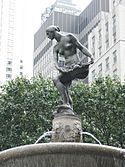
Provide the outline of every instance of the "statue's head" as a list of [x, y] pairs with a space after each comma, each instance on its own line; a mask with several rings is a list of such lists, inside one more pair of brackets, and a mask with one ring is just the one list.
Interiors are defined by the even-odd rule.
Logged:
[[50, 25], [52, 26], [47, 27], [46, 32], [47, 35], [49, 39], [53, 40], [55, 37], [55, 32], [60, 32], [60, 30], [58, 26]]

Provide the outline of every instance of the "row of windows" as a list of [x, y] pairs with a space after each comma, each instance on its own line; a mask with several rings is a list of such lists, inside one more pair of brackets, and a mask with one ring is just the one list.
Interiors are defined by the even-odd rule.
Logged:
[[12, 60], [11, 59], [7, 60], [6, 66], [7, 64], [6, 71], [6, 79], [7, 81], [11, 79], [12, 79]]
[[122, 2], [122, 0], [113, 0], [112, 3], [113, 7], [114, 7], [118, 4]]
[[6, 79], [7, 81], [12, 79], [12, 60], [7, 60], [6, 74]]
[[[110, 69], [110, 60], [108, 56], [105, 60], [105, 72], [109, 71]], [[112, 53], [113, 59], [113, 67], [114, 65], [114, 68], [117, 63], [117, 51], [116, 50]], [[101, 76], [103, 71], [103, 65], [101, 62], [98, 66], [98, 76]], [[95, 68], [92, 72], [92, 81], [94, 81], [96, 76], [96, 72]], [[113, 76], [114, 78], [117, 74], [117, 69], [116, 67], [113, 71]]]
[[34, 66], [41, 58], [48, 50], [52, 45], [52, 41], [49, 41], [47, 44], [41, 51], [35, 58], [34, 61]]
[[[118, 71], [116, 67], [113, 71], [113, 78], [118, 78]], [[96, 76], [96, 71], [94, 69], [92, 72], [92, 82], [96, 79], [97, 75]], [[98, 77], [101, 76], [102, 76], [102, 66], [100, 67], [101, 69], [99, 69], [98, 73]]]
[[[100, 57], [102, 53], [102, 39], [103, 33], [102, 35], [102, 31], [101, 27], [98, 31], [98, 52]], [[109, 47], [109, 22], [106, 22], [105, 25], [105, 44], [107, 50]], [[113, 42], [116, 43], [116, 34], [117, 36], [116, 31], [116, 16], [115, 14], [112, 18], [113, 26], [113, 32], [112, 30], [113, 34], [112, 32], [113, 38]], [[94, 34], [92, 37], [92, 53], [94, 58], [95, 56], [95, 42], [96, 42], [95, 38], [96, 38]]]

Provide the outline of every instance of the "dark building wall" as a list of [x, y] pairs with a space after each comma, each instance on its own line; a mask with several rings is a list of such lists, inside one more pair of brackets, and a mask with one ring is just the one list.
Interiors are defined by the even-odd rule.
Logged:
[[38, 55], [34, 58], [33, 65], [36, 65], [37, 63], [42, 57], [49, 49], [52, 45], [52, 41], [49, 41], [45, 46], [45, 48], [44, 46], [42, 50], [41, 50], [39, 54], [36, 54]]
[[53, 15], [51, 14], [47, 19], [41, 26], [37, 32], [35, 33], [34, 38], [34, 51], [38, 48], [45, 39], [46, 38], [46, 34], [45, 31], [46, 33], [46, 28], [51, 25], [52, 25], [53, 19]]
[[93, 19], [100, 11], [104, 11], [109, 12], [109, 0], [93, 0], [84, 11], [80, 14], [79, 19], [79, 33], [84, 30], [84, 29]]
[[38, 48], [45, 39], [46, 37], [46, 28], [51, 25], [53, 24], [59, 26], [59, 27], [61, 30], [62, 31], [72, 33], [78, 34], [79, 30], [78, 21], [78, 16], [68, 14], [60, 12], [58, 12], [54, 11], [41, 26], [34, 36], [34, 51]]
[[78, 16], [68, 14], [60, 12], [54, 12], [54, 25], [60, 26], [58, 27], [62, 30], [60, 31], [67, 32], [77, 34], [78, 34], [79, 30], [78, 23], [79, 25], [78, 20]]
[[101, 7], [102, 11], [110, 12], [109, 11], [109, 0], [102, 0], [101, 3]]

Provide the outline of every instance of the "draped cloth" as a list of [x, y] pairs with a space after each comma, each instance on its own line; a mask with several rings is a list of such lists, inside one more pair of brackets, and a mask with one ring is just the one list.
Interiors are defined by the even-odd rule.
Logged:
[[65, 85], [71, 84], [71, 82], [75, 79], [82, 79], [86, 78], [89, 72], [89, 65], [91, 64], [84, 64], [83, 66], [79, 66], [73, 69], [68, 70], [70, 71], [65, 72], [61, 72], [61, 75], [59, 77], [60, 81]]

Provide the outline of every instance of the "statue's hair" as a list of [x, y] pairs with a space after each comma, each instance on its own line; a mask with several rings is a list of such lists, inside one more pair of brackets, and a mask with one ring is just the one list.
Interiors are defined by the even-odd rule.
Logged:
[[47, 27], [46, 31], [56, 31], [60, 32], [60, 28], [58, 26], [52, 25], [48, 27]]

